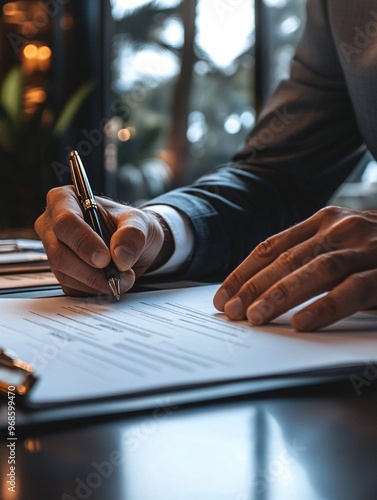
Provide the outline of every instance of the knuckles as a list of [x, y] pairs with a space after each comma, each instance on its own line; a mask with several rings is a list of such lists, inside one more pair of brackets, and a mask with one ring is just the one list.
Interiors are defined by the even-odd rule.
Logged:
[[274, 255], [275, 247], [275, 237], [271, 237], [258, 244], [254, 251], [255, 255], [259, 258], [268, 258]]
[[337, 301], [331, 296], [330, 295], [326, 295], [326, 296], [322, 298], [320, 303], [319, 310], [317, 316], [321, 317], [322, 316], [328, 318], [334, 318], [338, 317], [339, 313], [339, 305]]
[[62, 201], [64, 202], [65, 199], [73, 194], [73, 187], [71, 186], [58, 186], [60, 187], [55, 187], [51, 189], [47, 192], [46, 199], [47, 207], [54, 206], [57, 202]]
[[373, 297], [377, 296], [376, 290], [377, 284], [377, 272], [371, 272], [360, 272], [354, 273], [347, 278], [347, 282], [354, 292], [359, 298], [360, 302], [368, 301]]
[[260, 292], [256, 287], [252, 281], [247, 281], [242, 287], [240, 291], [239, 295], [242, 300], [247, 301], [254, 300], [260, 293]]
[[343, 275], [347, 269], [345, 265], [345, 259], [343, 253], [332, 253], [328, 254], [323, 254], [317, 257], [313, 263], [312, 268], [317, 267], [319, 271], [326, 275], [329, 275], [335, 277], [339, 277]]
[[77, 221], [77, 215], [76, 215], [69, 211], [61, 211], [54, 219], [52, 228], [54, 232], [58, 239], [62, 240], [66, 240], [66, 238], [70, 233], [72, 236], [72, 228], [76, 227]]
[[137, 252], [144, 248], [147, 238], [145, 231], [140, 228], [136, 227], [132, 226], [134, 227], [128, 227], [127, 230], [127, 246]]
[[280, 257], [277, 259], [276, 264], [280, 267], [282, 271], [282, 275], [279, 277], [282, 277], [288, 274], [293, 271], [298, 267], [296, 261], [296, 252], [294, 248], [290, 248], [282, 253]]
[[327, 207], [320, 209], [313, 217], [318, 219], [331, 228], [336, 228], [339, 233], [352, 237], [357, 233], [360, 234], [370, 234], [370, 232], [375, 231], [375, 227], [377, 222], [375, 213], [367, 212], [345, 208], [346, 207], [328, 206]]

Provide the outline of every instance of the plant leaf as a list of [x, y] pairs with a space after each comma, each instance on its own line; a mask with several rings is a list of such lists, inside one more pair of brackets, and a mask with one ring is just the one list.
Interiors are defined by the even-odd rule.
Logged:
[[22, 94], [23, 78], [20, 66], [14, 66], [7, 74], [4, 80], [0, 93], [1, 104], [15, 123], [16, 124], [20, 122], [22, 114]]
[[69, 98], [56, 122], [53, 131], [53, 135], [59, 135], [65, 132], [68, 128], [72, 122], [83, 102], [87, 98], [94, 86], [94, 84], [92, 81], [88, 81], [80, 86], [76, 92]]

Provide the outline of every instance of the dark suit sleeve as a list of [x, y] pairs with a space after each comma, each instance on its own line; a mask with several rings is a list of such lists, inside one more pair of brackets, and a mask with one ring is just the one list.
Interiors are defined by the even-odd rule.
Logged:
[[205, 278], [212, 275], [225, 276], [241, 262], [261, 240], [306, 218], [322, 207], [359, 161], [365, 150], [355, 118], [336, 51], [325, 0], [309, 0], [307, 6], [307, 26], [293, 61], [290, 78], [281, 83], [265, 107], [245, 146], [234, 157], [230, 163], [203, 177], [190, 186], [172, 191], [150, 202], [170, 205], [189, 217], [196, 236], [196, 243], [194, 253], [182, 276]]

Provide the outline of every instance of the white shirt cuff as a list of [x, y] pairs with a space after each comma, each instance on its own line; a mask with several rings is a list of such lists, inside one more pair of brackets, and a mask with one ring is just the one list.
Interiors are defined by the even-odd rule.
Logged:
[[194, 235], [187, 219], [178, 211], [167, 205], [153, 205], [145, 207], [147, 209], [152, 210], [160, 215], [166, 222], [170, 229], [173, 236], [175, 247], [173, 254], [165, 264], [159, 268], [149, 273], [146, 273], [147, 276], [161, 275], [171, 273], [179, 270], [182, 266], [190, 257], [194, 247]]

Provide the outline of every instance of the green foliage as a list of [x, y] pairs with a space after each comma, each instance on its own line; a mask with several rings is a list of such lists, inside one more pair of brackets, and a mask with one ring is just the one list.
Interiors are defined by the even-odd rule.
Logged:
[[154, 45], [160, 48], [164, 47], [175, 52], [173, 48], [161, 42], [159, 38], [159, 32], [158, 28], [167, 20], [175, 18], [179, 19], [176, 8], [162, 8], [152, 2], [146, 6], [143, 6], [135, 9], [130, 12], [122, 19], [118, 23], [118, 30], [122, 33], [127, 33], [127, 37], [131, 40], [136, 50], [149, 45]]
[[1, 104], [3, 109], [14, 123], [15, 124], [20, 121], [22, 113], [22, 88], [23, 82], [22, 73], [17, 65], [10, 70], [3, 83], [0, 94], [1, 98]]
[[83, 103], [93, 88], [93, 83], [89, 82], [83, 84], [68, 100], [58, 116], [53, 116], [49, 98], [40, 103], [31, 117], [25, 118], [22, 113], [23, 85], [23, 77], [21, 67], [16, 65], [7, 74], [0, 88], [0, 227], [26, 227], [32, 225], [36, 217], [42, 212], [46, 193], [53, 186], [56, 181], [51, 165], [51, 159], [54, 142], [57, 137], [66, 131], [76, 116]]
[[59, 135], [65, 132], [68, 128], [74, 119], [78, 110], [83, 102], [87, 97], [90, 93], [94, 86], [92, 82], [86, 82], [75, 92], [67, 102], [53, 128], [53, 135]]

